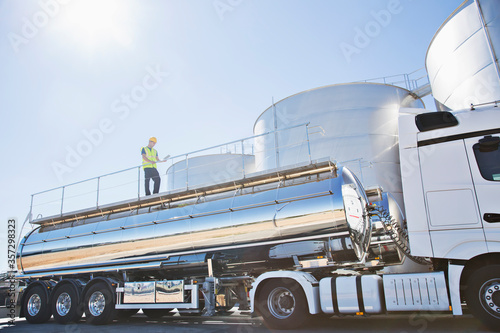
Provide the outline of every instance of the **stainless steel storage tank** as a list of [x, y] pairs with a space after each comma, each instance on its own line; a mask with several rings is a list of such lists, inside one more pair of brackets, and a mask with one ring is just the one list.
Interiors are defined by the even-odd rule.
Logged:
[[175, 163], [169, 167], [166, 173], [167, 177], [167, 191], [186, 188], [187, 184], [191, 188], [200, 186], [226, 182], [243, 178], [247, 174], [254, 172], [254, 156], [247, 154], [226, 154], [212, 154], [186, 158]]
[[[381, 186], [384, 190], [392, 193], [402, 208], [403, 205], [399, 163], [397, 122], [399, 109], [403, 107], [423, 107], [422, 101], [403, 88], [375, 83], [353, 83], [327, 86], [305, 91], [286, 98], [276, 103], [261, 114], [254, 125], [254, 134], [258, 135], [275, 129], [280, 129], [303, 123], [309, 123], [307, 137], [303, 128], [299, 127], [272, 135], [260, 136], [255, 144], [255, 159], [257, 172], [278, 166], [281, 167], [303, 161], [328, 157], [350, 168], [362, 182], [365, 188]], [[310, 143], [310, 157], [307, 146], [306, 139]], [[277, 151], [273, 150], [273, 146], [277, 147]]]
[[455, 110], [469, 107], [471, 103], [475, 104], [491, 102], [500, 99], [500, 71], [498, 61], [500, 46], [500, 0], [471, 0], [463, 3], [442, 25], [436, 33], [431, 42], [426, 55], [426, 66], [433, 95], [439, 110]]

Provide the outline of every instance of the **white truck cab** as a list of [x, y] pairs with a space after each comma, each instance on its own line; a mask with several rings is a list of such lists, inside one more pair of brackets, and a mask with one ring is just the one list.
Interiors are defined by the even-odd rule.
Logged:
[[500, 253], [500, 113], [497, 107], [491, 106], [458, 112], [437, 112], [418, 114], [416, 109], [405, 109], [399, 121], [400, 152], [403, 192], [412, 254], [418, 256], [456, 260], [469, 260], [492, 253]]

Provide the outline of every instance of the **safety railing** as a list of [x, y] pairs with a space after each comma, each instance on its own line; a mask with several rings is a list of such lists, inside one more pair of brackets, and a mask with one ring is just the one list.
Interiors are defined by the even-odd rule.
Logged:
[[[251, 174], [296, 163], [311, 163], [310, 129], [308, 122], [286, 128], [269, 131], [261, 134], [203, 149], [167, 158], [166, 161], [157, 163], [157, 168], [160, 174], [160, 192], [186, 190], [205, 185], [211, 185], [241, 179]], [[29, 222], [71, 214], [90, 209], [99, 209], [103, 206], [134, 200], [140, 201], [145, 195], [145, 181], [141, 164], [122, 170], [36, 193], [31, 195]], [[148, 187], [153, 188], [153, 180]], [[317, 133], [316, 127], [312, 133]]]
[[385, 84], [392, 85], [404, 88], [410, 91], [416, 91], [425, 86], [429, 84], [429, 80], [425, 68], [421, 68], [407, 74], [399, 74], [395, 75], [376, 78], [369, 79], [360, 81], [358, 82], [368, 82], [381, 83]]

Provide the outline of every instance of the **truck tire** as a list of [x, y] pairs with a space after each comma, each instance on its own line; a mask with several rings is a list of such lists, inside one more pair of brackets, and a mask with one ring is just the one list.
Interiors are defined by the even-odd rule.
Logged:
[[52, 313], [49, 305], [48, 294], [44, 287], [40, 285], [36, 285], [28, 290], [25, 296], [23, 304], [23, 309], [26, 320], [32, 324], [46, 323], [50, 318]]
[[467, 305], [474, 316], [480, 320], [491, 329], [495, 331], [500, 331], [500, 265], [489, 265], [481, 268], [472, 273], [467, 282], [466, 297]]
[[70, 284], [66, 284], [61, 286], [54, 291], [52, 295], [51, 308], [55, 321], [60, 324], [77, 323], [81, 318], [83, 314], [83, 306], [80, 302], [78, 292], [74, 286]]
[[143, 313], [149, 318], [154, 319], [159, 319], [170, 314], [170, 312], [174, 309], [142, 309]]
[[290, 279], [283, 280], [271, 280], [265, 284], [259, 294], [256, 306], [268, 327], [274, 329], [289, 329], [301, 327], [310, 319], [306, 297], [302, 288], [298, 283]]
[[112, 293], [108, 287], [104, 282], [98, 282], [89, 288], [84, 297], [84, 305], [86, 322], [93, 325], [104, 325], [110, 323], [114, 319], [116, 312]]

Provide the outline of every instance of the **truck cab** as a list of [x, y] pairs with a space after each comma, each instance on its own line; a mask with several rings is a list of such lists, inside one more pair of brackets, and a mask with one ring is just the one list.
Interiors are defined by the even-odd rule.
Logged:
[[458, 315], [462, 314], [461, 302], [465, 300], [471, 312], [490, 327], [497, 328], [500, 321], [500, 133], [500, 114], [496, 102], [461, 111], [424, 113], [415, 109], [404, 109], [399, 120], [400, 153], [403, 188], [409, 239], [412, 255], [432, 258], [435, 267], [440, 266], [448, 271], [448, 283], [453, 314]]
[[467, 260], [490, 253], [500, 253], [500, 157], [500, 113], [496, 106], [485, 107], [457, 112], [441, 112], [421, 113], [415, 109], [405, 109], [399, 121], [400, 151], [403, 190], [412, 255], [455, 260]]

